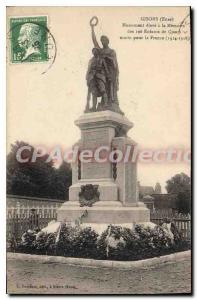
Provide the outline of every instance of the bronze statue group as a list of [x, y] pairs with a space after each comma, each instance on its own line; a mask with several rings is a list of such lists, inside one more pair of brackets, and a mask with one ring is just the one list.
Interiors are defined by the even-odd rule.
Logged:
[[[102, 49], [98, 44], [94, 30], [94, 27], [97, 25], [98, 21], [97, 17], [93, 17], [90, 21], [90, 23], [92, 34], [92, 38], [94, 46], [92, 50], [93, 57], [90, 59], [86, 76], [88, 91], [86, 108], [85, 112], [87, 112], [111, 109], [112, 111], [114, 107], [119, 109], [117, 93], [119, 84], [118, 78], [119, 76], [119, 72], [117, 60], [115, 51], [109, 48], [109, 40], [107, 36], [101, 36]], [[100, 102], [98, 102], [98, 98], [100, 98]], [[90, 103], [92, 99], [92, 107]]]

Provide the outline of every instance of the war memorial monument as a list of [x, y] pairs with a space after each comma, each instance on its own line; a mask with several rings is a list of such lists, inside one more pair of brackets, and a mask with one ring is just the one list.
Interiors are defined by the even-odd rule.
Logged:
[[[138, 201], [137, 176], [137, 163], [130, 160], [117, 162], [117, 155], [118, 151], [124, 152], [127, 147], [133, 148], [136, 144], [131, 138], [127, 136], [128, 131], [133, 127], [133, 123], [128, 120], [120, 108], [118, 99], [119, 77], [119, 72], [116, 52], [109, 47], [109, 39], [105, 36], [101, 36], [102, 48], [97, 41], [94, 29], [98, 22], [98, 17], [93, 17], [90, 22], [93, 43], [92, 58], [90, 59], [86, 76], [88, 90], [87, 95], [87, 99], [84, 114], [75, 121], [75, 125], [79, 127], [81, 131], [81, 138], [74, 146], [78, 146], [80, 154], [84, 151], [88, 154], [90, 150], [94, 151], [100, 147], [100, 153], [99, 161], [94, 159], [84, 162], [79, 159], [72, 164], [72, 184], [69, 189], [69, 201], [65, 202], [58, 211], [58, 221], [62, 221], [74, 223], [78, 221], [83, 224], [107, 224], [105, 225], [114, 224], [119, 225], [144, 222], [150, 222], [150, 213], [148, 208], [142, 203]], [[102, 154], [106, 153], [107, 148], [111, 150], [112, 160], [106, 160], [102, 159]]]

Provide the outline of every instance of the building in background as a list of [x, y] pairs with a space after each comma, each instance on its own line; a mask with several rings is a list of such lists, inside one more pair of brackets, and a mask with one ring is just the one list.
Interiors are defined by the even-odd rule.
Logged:
[[173, 194], [161, 193], [161, 186], [159, 182], [156, 183], [154, 188], [151, 186], [141, 186], [139, 181], [138, 183], [139, 196], [139, 200], [145, 203], [148, 208], [152, 211], [160, 211], [173, 213], [177, 211], [177, 194], [175, 193]]
[[161, 186], [159, 182], [157, 182], [155, 186], [154, 194], [161, 194]]
[[138, 184], [139, 198], [140, 200], [144, 198], [142, 197], [149, 196], [155, 194], [161, 194], [161, 186], [159, 182], [156, 183], [155, 188], [154, 188], [151, 186], [144, 186], [140, 185], [140, 183], [138, 180]]

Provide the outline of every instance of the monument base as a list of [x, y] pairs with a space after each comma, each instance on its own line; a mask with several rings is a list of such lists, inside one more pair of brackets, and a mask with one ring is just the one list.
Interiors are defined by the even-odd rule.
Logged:
[[92, 151], [94, 154], [103, 147], [105, 155], [98, 154], [97, 161], [95, 156], [89, 161], [77, 160], [72, 166], [72, 184], [69, 189], [69, 201], [64, 203], [58, 211], [57, 220], [79, 225], [82, 224], [89, 226], [89, 224], [96, 224], [101, 227], [105, 224], [119, 225], [150, 222], [150, 210], [142, 203], [138, 202], [137, 179], [137, 173], [136, 162], [123, 159], [116, 163], [112, 162], [109, 158], [112, 151], [118, 151], [128, 156], [128, 148], [132, 152], [136, 143], [126, 135], [128, 131], [134, 124], [121, 114], [110, 110], [87, 113], [81, 116], [75, 123], [81, 130], [81, 138], [77, 143], [81, 155], [84, 150]]
[[150, 213], [149, 208], [145, 207], [143, 203], [139, 202], [134, 206], [123, 206], [120, 201], [100, 201], [96, 203], [91, 207], [86, 207], [88, 206], [81, 207], [79, 201], [69, 201], [64, 203], [58, 211], [58, 215], [57, 220], [72, 223], [78, 221], [83, 224], [95, 223], [100, 224], [111, 224], [118, 225], [128, 223], [135, 223], [150, 222]]

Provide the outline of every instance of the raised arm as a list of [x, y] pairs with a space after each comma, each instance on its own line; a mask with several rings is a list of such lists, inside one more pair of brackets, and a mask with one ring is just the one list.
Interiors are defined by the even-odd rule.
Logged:
[[94, 30], [94, 25], [91, 25], [92, 40], [95, 48], [96, 48], [100, 49], [100, 47], [97, 41], [96, 36]]

